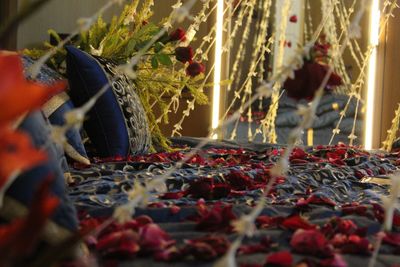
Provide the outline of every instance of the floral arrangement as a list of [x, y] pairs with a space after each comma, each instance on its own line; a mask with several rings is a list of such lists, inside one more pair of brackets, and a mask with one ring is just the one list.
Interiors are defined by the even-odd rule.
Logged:
[[[193, 49], [189, 46], [183, 46], [186, 36], [184, 29], [179, 28], [169, 33], [166, 33], [153, 44], [133, 70], [135, 77], [132, 81], [145, 109], [152, 132], [153, 146], [154, 150], [169, 149], [168, 141], [161, 132], [158, 121], [156, 121], [157, 114], [163, 114], [163, 123], [168, 124], [169, 120], [168, 115], [170, 108], [168, 96], [179, 95], [187, 91], [195, 100], [197, 104], [208, 104], [208, 98], [203, 92], [204, 87], [209, 85], [203, 83], [205, 68], [203, 64], [193, 60]], [[141, 49], [149, 43], [152, 38], [161, 31], [162, 27], [150, 22], [152, 14], [151, 7], [154, 1], [148, 0], [143, 3], [140, 10], [136, 10], [140, 1], [136, 0], [125, 6], [121, 16], [113, 18], [110, 24], [105, 23], [100, 16], [89, 30], [81, 33], [79, 37], [72, 40], [72, 44], [89, 53], [111, 59], [121, 64], [138, 54]], [[64, 73], [66, 51], [61, 48], [51, 59], [48, 64], [59, 72]], [[45, 49], [37, 49], [25, 50], [24, 53], [34, 58], [38, 58], [46, 53], [48, 49], [52, 49], [56, 47], [45, 41]], [[59, 42], [63, 41], [54, 30], [48, 32]]]
[[[239, 149], [213, 149], [193, 156], [188, 163], [209, 168], [213, 166], [240, 166], [257, 171], [256, 176], [252, 177], [246, 172], [232, 171], [224, 176], [225, 183], [221, 183], [217, 178], [207, 177], [192, 181], [187, 189], [180, 192], [165, 193], [159, 197], [166, 201], [188, 197], [197, 200], [195, 214], [189, 218], [194, 224], [199, 236], [181, 241], [176, 240], [147, 216], [137, 216], [123, 223], [109, 222], [102, 218], [93, 218], [85, 214], [81, 215], [80, 233], [77, 238], [82, 238], [92, 253], [107, 261], [132, 259], [136, 257], [151, 257], [158, 261], [181, 261], [193, 258], [199, 261], [211, 261], [222, 257], [234, 244], [224, 234], [239, 233], [234, 223], [239, 219], [231, 204], [220, 202], [208, 206], [204, 200], [213, 200], [220, 201], [225, 197], [238, 198], [249, 192], [263, 188], [272, 180], [271, 172], [274, 167], [267, 161], [263, 163], [258, 159], [261, 155], [276, 159], [285, 153], [284, 149], [278, 148], [260, 154]], [[316, 207], [335, 208], [339, 205], [329, 198], [314, 194], [311, 189], [294, 197], [294, 213], [287, 215], [260, 215], [256, 217], [255, 224], [258, 229], [287, 231], [288, 245], [290, 250], [279, 251], [277, 241], [268, 237], [240, 245], [236, 255], [250, 255], [256, 253], [269, 253], [262, 264], [268, 265], [290, 266], [304, 262], [321, 266], [347, 266], [341, 254], [369, 255], [379, 249], [367, 238], [365, 228], [358, 226], [353, 220], [334, 216], [322, 225], [316, 224], [306, 217], [300, 215]], [[34, 148], [26, 134], [13, 129], [16, 120], [28, 112], [40, 107], [50, 97], [64, 89], [66, 82], [58, 82], [50, 86], [43, 85], [25, 80], [19, 56], [0, 54], [0, 77], [3, 82], [0, 88], [0, 100], [5, 108], [0, 114], [0, 182], [0, 191], [4, 192], [13, 181], [15, 175], [31, 168], [46, 160], [45, 153]], [[58, 199], [48, 192], [51, 178], [47, 178], [40, 186], [30, 210], [26, 217], [12, 221], [8, 224], [0, 226], [0, 248], [1, 264], [13, 264], [23, 262], [34, 250], [39, 240], [41, 231], [47, 220], [59, 203]], [[368, 157], [369, 153], [343, 145], [323, 146], [310, 150], [295, 148], [288, 159], [290, 164], [328, 164], [339, 167], [349, 167], [353, 163], [350, 159]], [[376, 203], [369, 205], [351, 203], [341, 207], [342, 214], [360, 216], [381, 223], [389, 222], [390, 226], [380, 233], [383, 244], [396, 248], [400, 247], [400, 238], [398, 232], [391, 232], [391, 228], [398, 229], [400, 225], [400, 214], [394, 210], [390, 217], [387, 211], [393, 208], [396, 203], [387, 198], [382, 206]], [[168, 153], [162, 153], [140, 156], [130, 159], [136, 162], [149, 162], [166, 163], [177, 162], [186, 156], [183, 151]], [[178, 214], [181, 210], [180, 206], [173, 205], [167, 206], [161, 201], [148, 206], [158, 208], [168, 208], [172, 214]], [[277, 177], [268, 193], [271, 198], [279, 193], [274, 187], [285, 182], [285, 177]], [[354, 175], [360, 178], [374, 173], [371, 169], [362, 169]], [[29, 96], [23, 101], [13, 101], [23, 92]], [[393, 189], [391, 199], [398, 194], [400, 182]], [[292, 253], [304, 255], [302, 260], [296, 262]], [[87, 262], [74, 262], [70, 264], [86, 266]], [[393, 155], [395, 165], [399, 164], [398, 155]], [[384, 157], [376, 154], [376, 158]], [[384, 168], [380, 173], [385, 174]]]
[[[265, 238], [254, 244], [241, 243], [245, 236], [252, 231], [252, 227], [245, 228], [240, 226], [253, 226], [247, 214], [240, 220], [230, 204], [223, 203], [207, 206], [202, 199], [197, 200], [196, 214], [191, 218], [195, 223], [195, 230], [207, 232], [206, 235], [186, 240], [182, 247], [175, 246], [177, 242], [145, 215], [128, 220], [124, 223], [116, 223], [88, 217], [81, 218], [81, 227], [87, 245], [101, 256], [110, 259], [132, 258], [138, 256], [153, 256], [156, 260], [169, 261], [193, 257], [198, 260], [213, 260], [233, 250], [232, 256], [259, 252], [268, 253], [263, 263], [267, 266], [291, 266], [295, 264], [311, 266], [347, 266], [339, 253], [371, 255], [372, 251], [379, 254], [379, 245], [372, 245], [366, 236], [369, 230], [356, 225], [352, 220], [333, 216], [322, 225], [300, 215], [316, 206], [335, 207], [336, 203], [330, 199], [313, 194], [311, 189], [299, 194], [295, 194], [296, 201], [293, 213], [287, 216], [268, 216], [255, 212], [249, 215], [254, 215], [255, 226], [259, 229], [283, 229], [289, 233], [286, 237], [291, 250], [298, 254], [312, 256], [295, 263], [291, 251], [276, 251], [278, 243]], [[228, 196], [237, 197], [244, 191], [263, 188], [266, 195], [273, 196], [278, 193], [274, 186], [284, 181], [290, 164], [327, 163], [336, 166], [351, 166], [350, 156], [364, 160], [370, 154], [342, 145], [327, 147], [318, 147], [310, 151], [294, 148], [293, 141], [288, 149], [275, 149], [269, 154], [256, 155], [239, 150], [218, 151], [221, 156], [210, 159], [197, 154], [184, 162], [201, 165], [247, 164], [247, 171], [258, 169], [263, 174], [255, 179], [242, 172], [231, 172], [225, 177], [227, 182], [223, 186], [209, 177], [193, 182], [186, 191], [171, 195], [163, 194], [164, 198], [178, 198], [187, 195], [197, 198], [218, 199]], [[27, 135], [14, 129], [16, 121], [26, 113], [39, 107], [52, 95], [59, 92], [65, 87], [65, 83], [61, 82], [48, 86], [26, 81], [23, 76], [21, 64], [17, 56], [0, 54], [0, 102], [3, 106], [0, 116], [0, 192], [4, 192], [18, 174], [46, 160], [46, 155], [32, 146]], [[13, 221], [9, 224], [0, 226], [0, 258], [6, 266], [21, 261], [21, 255], [28, 255], [38, 242], [38, 236], [45, 222], [58, 204], [58, 200], [47, 192], [52, 179], [45, 179], [27, 217]], [[392, 245], [397, 253], [400, 246], [400, 237], [398, 232], [391, 232], [392, 227], [397, 229], [400, 225], [399, 213], [395, 211], [400, 190], [399, 177], [392, 175], [392, 188], [390, 197], [383, 197], [383, 206], [373, 203], [366, 205], [351, 203], [341, 207], [342, 214], [362, 216], [385, 225], [379, 231], [381, 242]], [[176, 59], [188, 64], [181, 72], [190, 78], [197, 77], [204, 69], [200, 63], [192, 62], [190, 48], [174, 49]], [[163, 49], [159, 50], [154, 48], [152, 54], [147, 55], [149, 62], [143, 63], [155, 69], [171, 65], [164, 55], [169, 56]], [[145, 156], [156, 162], [176, 162], [185, 158], [186, 154], [172, 153], [164, 153]], [[235, 233], [241, 238], [240, 242], [227, 240], [221, 233]], [[278, 157], [278, 163], [259, 164], [254, 160]], [[307, 125], [313, 114], [312, 110], [306, 114], [303, 108], [304, 123], [300, 125], [300, 129]], [[177, 36], [180, 41], [183, 37], [182, 29], [166, 37]], [[173, 205], [170, 209], [172, 214], [178, 213], [180, 208]], [[97, 228], [96, 234], [91, 235], [87, 233]], [[384, 155], [375, 155], [383, 160]], [[20, 99], [21, 94], [28, 97]], [[329, 72], [325, 68], [325, 77]]]
[[[287, 92], [288, 96], [298, 100], [303, 99], [312, 100], [328, 71], [329, 55], [330, 44], [325, 41], [325, 38], [321, 38], [321, 42], [316, 42], [310, 50], [308, 55], [304, 59], [304, 63], [302, 67], [294, 72], [294, 77], [290, 77], [284, 82], [283, 87]], [[325, 90], [330, 92], [335, 87], [343, 84], [340, 76], [333, 72], [329, 78]]]

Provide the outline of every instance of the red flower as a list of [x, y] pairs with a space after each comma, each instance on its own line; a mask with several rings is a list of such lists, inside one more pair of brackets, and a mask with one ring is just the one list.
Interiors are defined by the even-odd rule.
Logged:
[[100, 238], [96, 246], [96, 250], [100, 252], [103, 256], [112, 257], [133, 257], [139, 252], [140, 248], [138, 243], [139, 237], [137, 233], [131, 230], [121, 230], [123, 231], [113, 232]]
[[193, 50], [191, 47], [177, 47], [175, 50], [175, 55], [177, 60], [183, 63], [190, 62], [192, 62], [193, 56], [194, 55]]
[[152, 224], [147, 224], [141, 228], [140, 227], [139, 234], [139, 243], [141, 248], [141, 252], [147, 253], [150, 252], [157, 252], [162, 251], [175, 244], [175, 241], [171, 239], [169, 235], [156, 224], [150, 223]]
[[279, 252], [273, 253], [267, 256], [266, 262], [264, 266], [273, 266], [288, 267], [292, 266], [293, 262], [293, 258], [292, 254], [288, 251], [283, 251]]
[[282, 226], [285, 228], [292, 230], [302, 229], [306, 230], [315, 229], [316, 227], [316, 226], [311, 224], [306, 220], [300, 216], [299, 215], [295, 215], [285, 219], [282, 223]]
[[170, 33], [169, 37], [169, 41], [182, 41], [182, 42], [186, 40], [186, 34], [185, 30], [181, 28], [177, 28], [176, 30]]
[[314, 50], [316, 54], [317, 52], [317, 56], [322, 57], [326, 57], [331, 46], [329, 43], [320, 43], [316, 42], [314, 45]]
[[328, 256], [332, 255], [332, 249], [329, 245], [323, 234], [317, 230], [307, 230], [299, 229], [294, 233], [290, 242], [291, 247], [297, 252], [307, 254], [318, 256]]
[[209, 235], [207, 236], [185, 241], [186, 245], [183, 250], [185, 254], [189, 254], [198, 260], [204, 260], [208, 261], [216, 258], [225, 254], [228, 249], [230, 244], [228, 240], [224, 236], [216, 235]]
[[[299, 69], [295, 71], [295, 75], [294, 79], [288, 78], [285, 82], [283, 86], [286, 90], [289, 97], [299, 100], [300, 99], [304, 99], [311, 100], [321, 84], [328, 70], [328, 67], [319, 63], [315, 62], [308, 62], [306, 61], [303, 66]], [[336, 73], [332, 73], [328, 81], [326, 90], [331, 88], [342, 84], [341, 78]]]
[[231, 205], [225, 205], [221, 203], [217, 203], [209, 210], [200, 210], [200, 216], [197, 220], [198, 222], [196, 227], [198, 230], [214, 232], [215, 231], [226, 232], [230, 232], [234, 229], [230, 223], [238, 218], [233, 214]]
[[205, 72], [205, 66], [201, 63], [197, 62], [193, 62], [187, 67], [186, 72], [188, 76], [194, 77], [200, 74]]
[[1, 108], [0, 115], [0, 126], [4, 125], [15, 119], [22, 114], [38, 108], [43, 104], [53, 95], [65, 89], [66, 85], [65, 81], [56, 82], [51, 86], [44, 85], [28, 81], [24, 77], [22, 64], [19, 55], [0, 55], [0, 104]]
[[297, 16], [296, 15], [292, 15], [289, 19], [290, 22], [295, 23], [297, 22]]

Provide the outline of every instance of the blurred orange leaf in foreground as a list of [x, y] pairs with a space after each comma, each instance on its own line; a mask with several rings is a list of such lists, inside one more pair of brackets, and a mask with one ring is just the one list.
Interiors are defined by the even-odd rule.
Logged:
[[65, 89], [66, 85], [66, 81], [60, 81], [56, 82], [50, 86], [26, 80], [23, 71], [22, 63], [19, 55], [9, 54], [3, 54], [0, 51], [0, 120], [0, 127], [15, 119], [19, 116], [36, 108], [38, 108], [48, 100], [53, 95]]

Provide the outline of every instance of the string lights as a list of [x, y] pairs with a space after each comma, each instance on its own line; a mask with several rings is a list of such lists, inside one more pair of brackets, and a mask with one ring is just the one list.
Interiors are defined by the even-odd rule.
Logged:
[[[212, 129], [216, 129], [218, 125], [219, 121], [220, 111], [220, 106], [221, 86], [220, 86], [222, 67], [222, 50], [224, 18], [223, 12], [224, 8], [224, 0], [217, 0], [217, 5], [216, 28], [216, 33], [215, 52], [214, 63], [215, 61], [214, 74], [214, 82], [212, 104], [212, 126], [211, 124]], [[217, 139], [218, 135], [217, 133], [211, 137], [214, 139]]]
[[380, 19], [379, 0], [372, 0], [371, 10], [370, 11], [369, 40], [369, 44], [371, 47], [371, 54], [369, 58], [368, 71], [367, 94], [366, 104], [367, 104], [365, 120], [365, 128], [364, 143], [365, 149], [373, 149], [373, 137], [375, 105], [376, 77], [377, 50], [379, 42], [379, 31]]
[[[333, 130], [329, 145], [333, 143], [335, 136], [340, 133], [340, 126], [345, 116], [350, 105], [350, 101], [355, 97], [357, 102], [361, 101], [361, 91], [365, 82], [367, 78], [366, 74], [370, 60], [370, 58], [373, 54], [373, 50], [377, 47], [370, 44], [364, 54], [364, 59], [361, 66], [360, 73], [356, 80], [352, 85], [349, 91], [348, 95], [349, 97], [346, 104], [344, 108], [340, 113], [340, 117], [336, 126]], [[379, 40], [380, 36], [384, 33], [384, 30], [388, 22], [390, 17], [393, 16], [393, 12], [398, 6], [396, 1], [390, 0], [385, 0], [381, 14], [384, 14], [381, 20], [378, 20], [378, 37], [375, 41]], [[364, 138], [364, 147], [372, 147], [372, 134], [369, 132], [367, 137], [365, 131]], [[354, 133], [355, 125], [353, 124], [352, 134], [349, 136], [349, 140], [354, 139]], [[370, 101], [370, 106], [374, 103]]]

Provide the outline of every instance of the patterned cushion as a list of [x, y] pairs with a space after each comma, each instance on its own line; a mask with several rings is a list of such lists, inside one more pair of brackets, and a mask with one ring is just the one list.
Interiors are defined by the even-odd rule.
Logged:
[[145, 112], [139, 98], [135, 92], [132, 84], [126, 76], [117, 72], [115, 63], [110, 60], [98, 57], [94, 57], [72, 46], [67, 46], [67, 73], [71, 89], [70, 96], [75, 105], [82, 105], [85, 103], [103, 87], [108, 85], [114, 76], [116, 78], [112, 83], [111, 90], [107, 90], [98, 100], [93, 108], [89, 111], [88, 118], [83, 125], [88, 135], [96, 150], [96, 156], [103, 157], [109, 157], [124, 156], [146, 153], [150, 146], [151, 140], [147, 119]]
[[[44, 105], [43, 110], [44, 113], [49, 120], [52, 125], [57, 125], [59, 126], [65, 124], [64, 114], [69, 111], [75, 108], [67, 93], [63, 92], [53, 97]], [[87, 154], [81, 138], [80, 134], [78, 130], [74, 128], [67, 130], [66, 136], [69, 146], [67, 146], [66, 153], [69, 157], [79, 162], [86, 164], [91, 164], [87, 158]], [[47, 84], [49, 84], [57, 80], [63, 79], [63, 77], [59, 74], [53, 70], [46, 66], [43, 66], [39, 74], [36, 78], [37, 81]], [[32, 59], [24, 55], [22, 58], [25, 69], [28, 69], [34, 62]]]
[[33, 199], [37, 188], [40, 183], [50, 175], [54, 175], [54, 181], [51, 187], [52, 192], [60, 199], [60, 203], [52, 217], [52, 221], [45, 231], [46, 238], [50, 243], [54, 243], [68, 236], [71, 232], [76, 230], [78, 226], [77, 215], [74, 207], [67, 196], [63, 172], [60, 165], [60, 157], [57, 153], [57, 149], [55, 143], [49, 143], [49, 136], [50, 130], [44, 116], [41, 112], [33, 112], [26, 117], [19, 126], [19, 129], [29, 134], [35, 147], [39, 149], [45, 149], [48, 154], [48, 161], [44, 162], [40, 165], [18, 176], [7, 191], [5, 195], [4, 204], [0, 210], [0, 217], [7, 220], [11, 220], [17, 217], [24, 215]]

